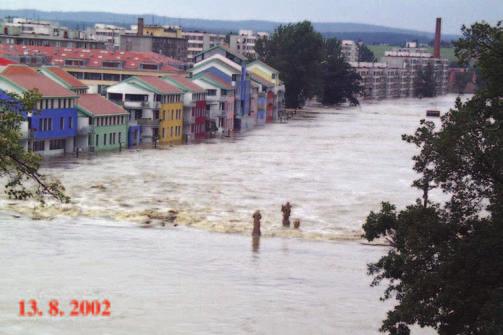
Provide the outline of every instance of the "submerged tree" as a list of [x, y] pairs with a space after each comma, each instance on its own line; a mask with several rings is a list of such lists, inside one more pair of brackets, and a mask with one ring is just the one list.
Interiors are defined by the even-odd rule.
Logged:
[[372, 62], [372, 63], [377, 61], [377, 59], [374, 54], [365, 44], [361, 43], [358, 46], [358, 62]]
[[336, 38], [325, 39], [324, 56], [324, 60], [322, 63], [322, 85], [321, 102], [325, 105], [330, 105], [348, 102], [353, 105], [358, 105], [359, 103], [357, 96], [362, 90], [360, 83], [361, 77], [353, 70], [349, 64], [345, 61], [340, 42]]
[[[414, 158], [414, 168], [421, 176], [412, 185], [422, 191], [422, 199], [400, 211], [392, 204], [383, 203], [379, 213], [371, 212], [364, 226], [364, 237], [370, 241], [381, 238], [389, 241], [390, 251], [376, 263], [369, 265], [369, 274], [374, 276], [373, 286], [384, 281], [388, 284], [383, 299], [395, 298], [399, 303], [388, 313], [380, 331], [392, 334], [410, 334], [409, 326], [415, 324], [436, 329], [439, 334], [503, 334], [503, 102], [502, 98], [503, 88], [503, 29], [499, 23], [495, 28], [485, 24], [476, 24], [469, 28], [463, 27], [463, 37], [456, 45], [457, 56], [465, 62], [475, 59], [486, 84], [471, 100], [464, 102], [458, 99], [454, 108], [442, 117], [442, 127], [437, 130], [432, 122], [423, 121], [414, 135], [403, 137], [407, 142], [415, 144], [420, 151]], [[433, 203], [429, 196], [431, 189], [439, 189], [448, 197], [444, 203]]]
[[35, 91], [27, 91], [20, 97], [15, 95], [7, 96], [0, 100], [0, 177], [6, 177], [5, 190], [8, 196], [13, 199], [24, 200], [30, 198], [34, 198], [42, 202], [46, 196], [53, 197], [66, 203], [69, 199], [64, 193], [64, 188], [57, 180], [44, 175], [39, 172], [40, 164], [41, 160], [39, 155], [25, 149], [21, 144], [21, 124], [24, 120], [23, 111], [29, 111], [35, 113], [34, 110], [37, 102], [41, 97], [39, 93]]
[[436, 96], [435, 77], [433, 66], [430, 62], [426, 67], [418, 69], [416, 73], [416, 79], [414, 83], [414, 95], [419, 98], [426, 97], [432, 97]]
[[306, 100], [311, 98], [320, 92], [320, 82], [321, 64], [323, 53], [323, 40], [322, 35], [315, 31], [312, 25], [309, 21], [305, 21], [294, 24], [280, 25], [268, 39], [259, 39], [255, 47], [260, 59], [277, 69], [281, 74], [281, 78], [284, 82], [286, 87], [285, 98], [286, 107], [295, 108], [302, 106]]

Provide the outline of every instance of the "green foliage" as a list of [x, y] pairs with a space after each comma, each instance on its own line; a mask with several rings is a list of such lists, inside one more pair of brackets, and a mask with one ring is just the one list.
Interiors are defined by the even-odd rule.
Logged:
[[[64, 188], [56, 179], [43, 175], [39, 171], [41, 161], [40, 156], [29, 151], [25, 151], [21, 143], [21, 135], [20, 128], [23, 117], [16, 106], [4, 100], [0, 100], [0, 177], [7, 177], [7, 182], [5, 186], [5, 190], [9, 198], [24, 200], [31, 198], [35, 198], [43, 203], [46, 196], [50, 196], [67, 203], [69, 199], [64, 193]], [[21, 97], [13, 95], [12, 97], [21, 102], [22, 110], [29, 111], [36, 114], [34, 108], [37, 102], [41, 97], [39, 93], [35, 91], [28, 91]]]
[[317, 95], [321, 97], [323, 103], [334, 104], [348, 101], [353, 104], [359, 103], [355, 97], [359, 91], [359, 87], [356, 82], [358, 78], [342, 57], [339, 42], [335, 39], [324, 40], [320, 34], [316, 32], [310, 22], [305, 21], [298, 23], [279, 26], [269, 39], [259, 39], [256, 44], [255, 49], [260, 59], [280, 71], [281, 77], [285, 84], [286, 88], [285, 98], [286, 106], [290, 108], [296, 108], [304, 105], [305, 101]]
[[[503, 57], [494, 57], [502, 50], [501, 27], [475, 24], [471, 29], [464, 29], [464, 39], [457, 43], [458, 53], [467, 61], [477, 59], [480, 72], [487, 84], [471, 100], [464, 102], [458, 99], [454, 108], [442, 117], [440, 129], [436, 129], [432, 122], [423, 121], [415, 134], [403, 137], [404, 141], [417, 145], [420, 153], [413, 157], [415, 171], [420, 175], [412, 186], [422, 191], [422, 199], [398, 212], [393, 204], [383, 203], [379, 213], [371, 212], [364, 226], [364, 237], [368, 240], [384, 239], [390, 243], [390, 251], [376, 263], [368, 265], [369, 274], [374, 276], [373, 285], [388, 283], [383, 299], [395, 298], [398, 304], [388, 313], [380, 331], [392, 334], [410, 334], [409, 326], [415, 324], [436, 329], [439, 334], [503, 334], [503, 126], [503, 102], [502, 98], [503, 76], [495, 76], [503, 64]], [[444, 203], [432, 203], [428, 197], [432, 189], [440, 189], [446, 198]]]
[[324, 60], [322, 63], [322, 85], [321, 102], [325, 105], [330, 105], [348, 102], [353, 105], [359, 105], [357, 94], [361, 93], [362, 88], [359, 83], [361, 78], [351, 67], [345, 60], [342, 51], [340, 42], [334, 38], [324, 40]]
[[360, 43], [358, 47], [358, 61], [361, 62], [377, 62], [377, 59], [374, 54], [365, 44], [361, 43]]
[[415, 80], [414, 93], [415, 96], [420, 98], [427, 97], [432, 97], [436, 96], [435, 79], [433, 66], [430, 62], [426, 67], [422, 68], [421, 67], [417, 70], [416, 75], [417, 79]]
[[323, 53], [323, 40], [322, 35], [315, 31], [311, 23], [307, 21], [294, 24], [280, 25], [268, 40], [259, 40], [256, 50], [261, 59], [275, 68], [281, 73], [281, 78], [284, 82], [286, 87], [285, 100], [286, 106], [290, 108], [296, 108], [302, 106], [307, 99], [311, 98], [320, 91], [320, 86], [321, 64]]

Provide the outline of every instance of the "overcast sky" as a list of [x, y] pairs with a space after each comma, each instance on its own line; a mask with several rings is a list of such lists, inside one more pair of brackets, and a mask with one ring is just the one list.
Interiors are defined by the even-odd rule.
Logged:
[[365, 23], [427, 31], [434, 31], [434, 19], [438, 16], [443, 17], [443, 28], [445, 33], [458, 33], [461, 25], [483, 20], [493, 23], [503, 19], [503, 0], [251, 0], [109, 0], [87, 0], [83, 1], [65, 0], [0, 0], [0, 9], [36, 9], [54, 11], [102, 11], [133, 14], [154, 14], [185, 18], [228, 19], [236, 20], [247, 19], [255, 19], [288, 22], [306, 19], [318, 22], [348, 22]]

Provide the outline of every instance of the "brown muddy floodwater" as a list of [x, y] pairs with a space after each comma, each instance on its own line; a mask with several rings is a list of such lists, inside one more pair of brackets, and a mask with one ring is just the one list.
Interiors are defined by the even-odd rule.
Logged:
[[[72, 197], [72, 204], [63, 206], [51, 204], [45, 208], [33, 208], [33, 204], [0, 199], [0, 334], [375, 334], [390, 304], [378, 301], [383, 289], [368, 287], [371, 279], [366, 276], [366, 264], [379, 258], [387, 249], [360, 244], [361, 226], [370, 210], [377, 209], [380, 201], [387, 200], [402, 206], [414, 200], [419, 195], [409, 187], [414, 178], [411, 159], [415, 148], [400, 141], [400, 134], [414, 131], [427, 109], [446, 111], [454, 104], [454, 95], [433, 99], [388, 101], [344, 109], [316, 109], [286, 124], [273, 124], [227, 140], [211, 140], [206, 143], [155, 150], [130, 151], [87, 158], [50, 161], [46, 172], [59, 177]], [[100, 318], [19, 318], [18, 300], [36, 298], [41, 304], [56, 298], [68, 309], [70, 299], [110, 299], [113, 316]], [[302, 221], [301, 231], [281, 228], [281, 203], [293, 203], [292, 217]], [[251, 247], [252, 214], [257, 208], [262, 212], [262, 238], [259, 246]], [[177, 211], [178, 228], [169, 223], [161, 227], [171, 210]]]

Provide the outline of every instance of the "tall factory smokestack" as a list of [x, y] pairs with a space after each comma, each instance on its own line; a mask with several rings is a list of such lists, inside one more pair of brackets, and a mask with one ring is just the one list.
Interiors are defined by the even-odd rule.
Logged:
[[144, 19], [140, 17], [139, 16], [137, 23], [137, 35], [139, 36], [143, 36], [144, 32]]
[[442, 19], [437, 17], [436, 22], [435, 38], [434, 43], [434, 50], [433, 57], [436, 58], [440, 58], [441, 38], [441, 29]]

